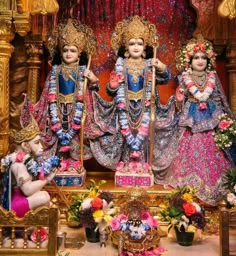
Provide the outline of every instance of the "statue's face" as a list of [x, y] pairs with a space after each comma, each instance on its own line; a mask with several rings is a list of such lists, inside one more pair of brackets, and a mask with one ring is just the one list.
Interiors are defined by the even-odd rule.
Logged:
[[77, 47], [75, 46], [69, 46], [67, 45], [63, 47], [62, 51], [62, 55], [63, 61], [67, 64], [69, 64], [77, 62], [79, 57], [79, 51]]
[[130, 39], [129, 42], [128, 47], [128, 51], [130, 55], [131, 58], [135, 58], [136, 59], [141, 57], [144, 51], [144, 43], [142, 39], [140, 38], [138, 39]]
[[42, 156], [43, 152], [43, 147], [40, 135], [37, 135], [35, 138], [28, 142], [28, 143], [33, 154], [33, 155], [37, 157]]
[[191, 63], [193, 71], [197, 71], [200, 72], [205, 70], [207, 66], [207, 58], [206, 54], [200, 51], [198, 52], [194, 55], [192, 61], [192, 65]]

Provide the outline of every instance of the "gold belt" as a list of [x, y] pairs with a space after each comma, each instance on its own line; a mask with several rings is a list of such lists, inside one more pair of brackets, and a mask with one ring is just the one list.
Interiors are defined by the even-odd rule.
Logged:
[[74, 94], [73, 93], [71, 94], [66, 95], [60, 94], [59, 95], [59, 102], [62, 103], [72, 103], [74, 99]]
[[128, 93], [128, 99], [131, 100], [137, 100], [142, 99], [143, 92], [143, 88], [142, 90], [137, 91], [139, 92], [134, 92], [129, 90]]

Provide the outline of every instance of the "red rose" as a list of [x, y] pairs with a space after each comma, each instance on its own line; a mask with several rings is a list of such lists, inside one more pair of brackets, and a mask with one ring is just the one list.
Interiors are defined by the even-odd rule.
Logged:
[[193, 204], [189, 203], [184, 203], [183, 205], [184, 211], [187, 216], [191, 216], [191, 215], [196, 213], [197, 212], [196, 208]]
[[95, 198], [91, 201], [91, 206], [96, 210], [98, 210], [102, 208], [103, 204], [103, 202], [101, 198], [97, 197]]
[[228, 128], [229, 126], [230, 128], [231, 122], [227, 120], [222, 120], [219, 124], [218, 126], [220, 130], [224, 130]]

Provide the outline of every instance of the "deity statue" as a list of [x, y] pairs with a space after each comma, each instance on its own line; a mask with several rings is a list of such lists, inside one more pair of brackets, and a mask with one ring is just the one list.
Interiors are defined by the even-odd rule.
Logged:
[[89, 146], [88, 140], [102, 134], [99, 128], [93, 123], [93, 117], [92, 92], [99, 90], [99, 80], [89, 68], [91, 60], [91, 56], [95, 51], [95, 39], [91, 29], [75, 20], [69, 19], [67, 23], [62, 23], [58, 24], [48, 42], [48, 48], [52, 58], [52, 68], [46, 80], [42, 94], [39, 101], [35, 106], [35, 116], [40, 128], [43, 142], [46, 148], [43, 154], [47, 157], [57, 155], [61, 158], [61, 168], [54, 180], [59, 184], [57, 185], [82, 185], [85, 178], [85, 169], [83, 166], [83, 160], [91, 159], [92, 155]]
[[179, 116], [178, 127], [174, 137], [178, 138], [178, 144], [176, 148], [172, 147], [169, 148], [169, 154], [174, 155], [174, 159], [166, 170], [166, 177], [162, 180], [158, 179], [158, 171], [156, 174], [157, 183], [168, 185], [174, 188], [185, 185], [189, 185], [197, 189], [196, 196], [205, 203], [215, 206], [222, 195], [222, 177], [225, 173], [227, 169], [232, 168], [232, 162], [229, 155], [228, 157], [224, 151], [217, 147], [215, 135], [215, 131], [218, 127], [222, 116], [226, 115], [234, 121], [235, 118], [229, 107], [220, 81], [215, 69], [215, 60], [216, 56], [211, 42], [198, 35], [198, 37], [192, 39], [178, 51], [176, 53], [176, 67], [180, 72], [177, 77], [179, 85], [176, 91], [176, 98], [177, 104], [180, 110]]
[[[154, 134], [158, 125], [158, 121], [164, 122], [165, 119], [159, 119], [161, 115], [161, 106], [157, 88], [157, 84], [165, 84], [170, 78], [170, 73], [166, 65], [153, 55], [153, 47], [156, 51], [157, 45], [156, 30], [155, 26], [145, 19], [138, 16], [134, 16], [117, 23], [111, 41], [112, 48], [118, 51], [118, 58], [115, 64], [115, 69], [111, 74], [107, 90], [108, 94], [114, 97], [113, 101], [106, 103], [96, 94], [94, 98], [96, 115], [94, 116], [99, 123], [102, 119], [106, 126], [106, 132], [103, 136], [91, 140], [90, 143], [95, 159], [102, 165], [116, 171], [115, 176], [115, 184], [125, 186], [153, 186], [153, 175], [151, 170], [150, 155], [154, 154], [150, 148], [150, 144], [154, 143]], [[162, 117], [167, 116], [170, 108], [164, 108]]]
[[5, 209], [14, 211], [17, 217], [24, 217], [25, 213], [41, 206], [49, 206], [50, 201], [50, 197], [47, 191], [42, 191], [41, 189], [54, 178], [59, 164], [59, 157], [52, 157], [44, 161], [38, 161], [38, 158], [42, 156], [43, 148], [40, 135], [40, 131], [35, 120], [29, 111], [29, 102], [26, 97], [21, 116], [21, 123], [22, 127], [19, 131], [15, 131], [12, 135], [13, 143], [15, 147], [15, 151], [7, 155], [1, 160], [1, 166], [4, 171], [2, 201], [2, 205]]

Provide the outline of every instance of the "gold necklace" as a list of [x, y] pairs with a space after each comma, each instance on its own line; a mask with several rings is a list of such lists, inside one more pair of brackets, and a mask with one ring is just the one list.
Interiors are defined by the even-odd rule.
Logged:
[[132, 75], [132, 82], [134, 83], [138, 83], [139, 79], [140, 78], [138, 77], [143, 75], [143, 71], [145, 64], [145, 60], [143, 58], [137, 59], [130, 58], [127, 60], [127, 64], [126, 64], [128, 71], [129, 74]]
[[77, 62], [69, 64], [69, 65], [63, 62], [62, 62], [60, 71], [61, 71], [63, 77], [66, 81], [70, 79], [68, 78], [74, 77], [71, 75], [75, 72], [78, 72], [79, 62]]

